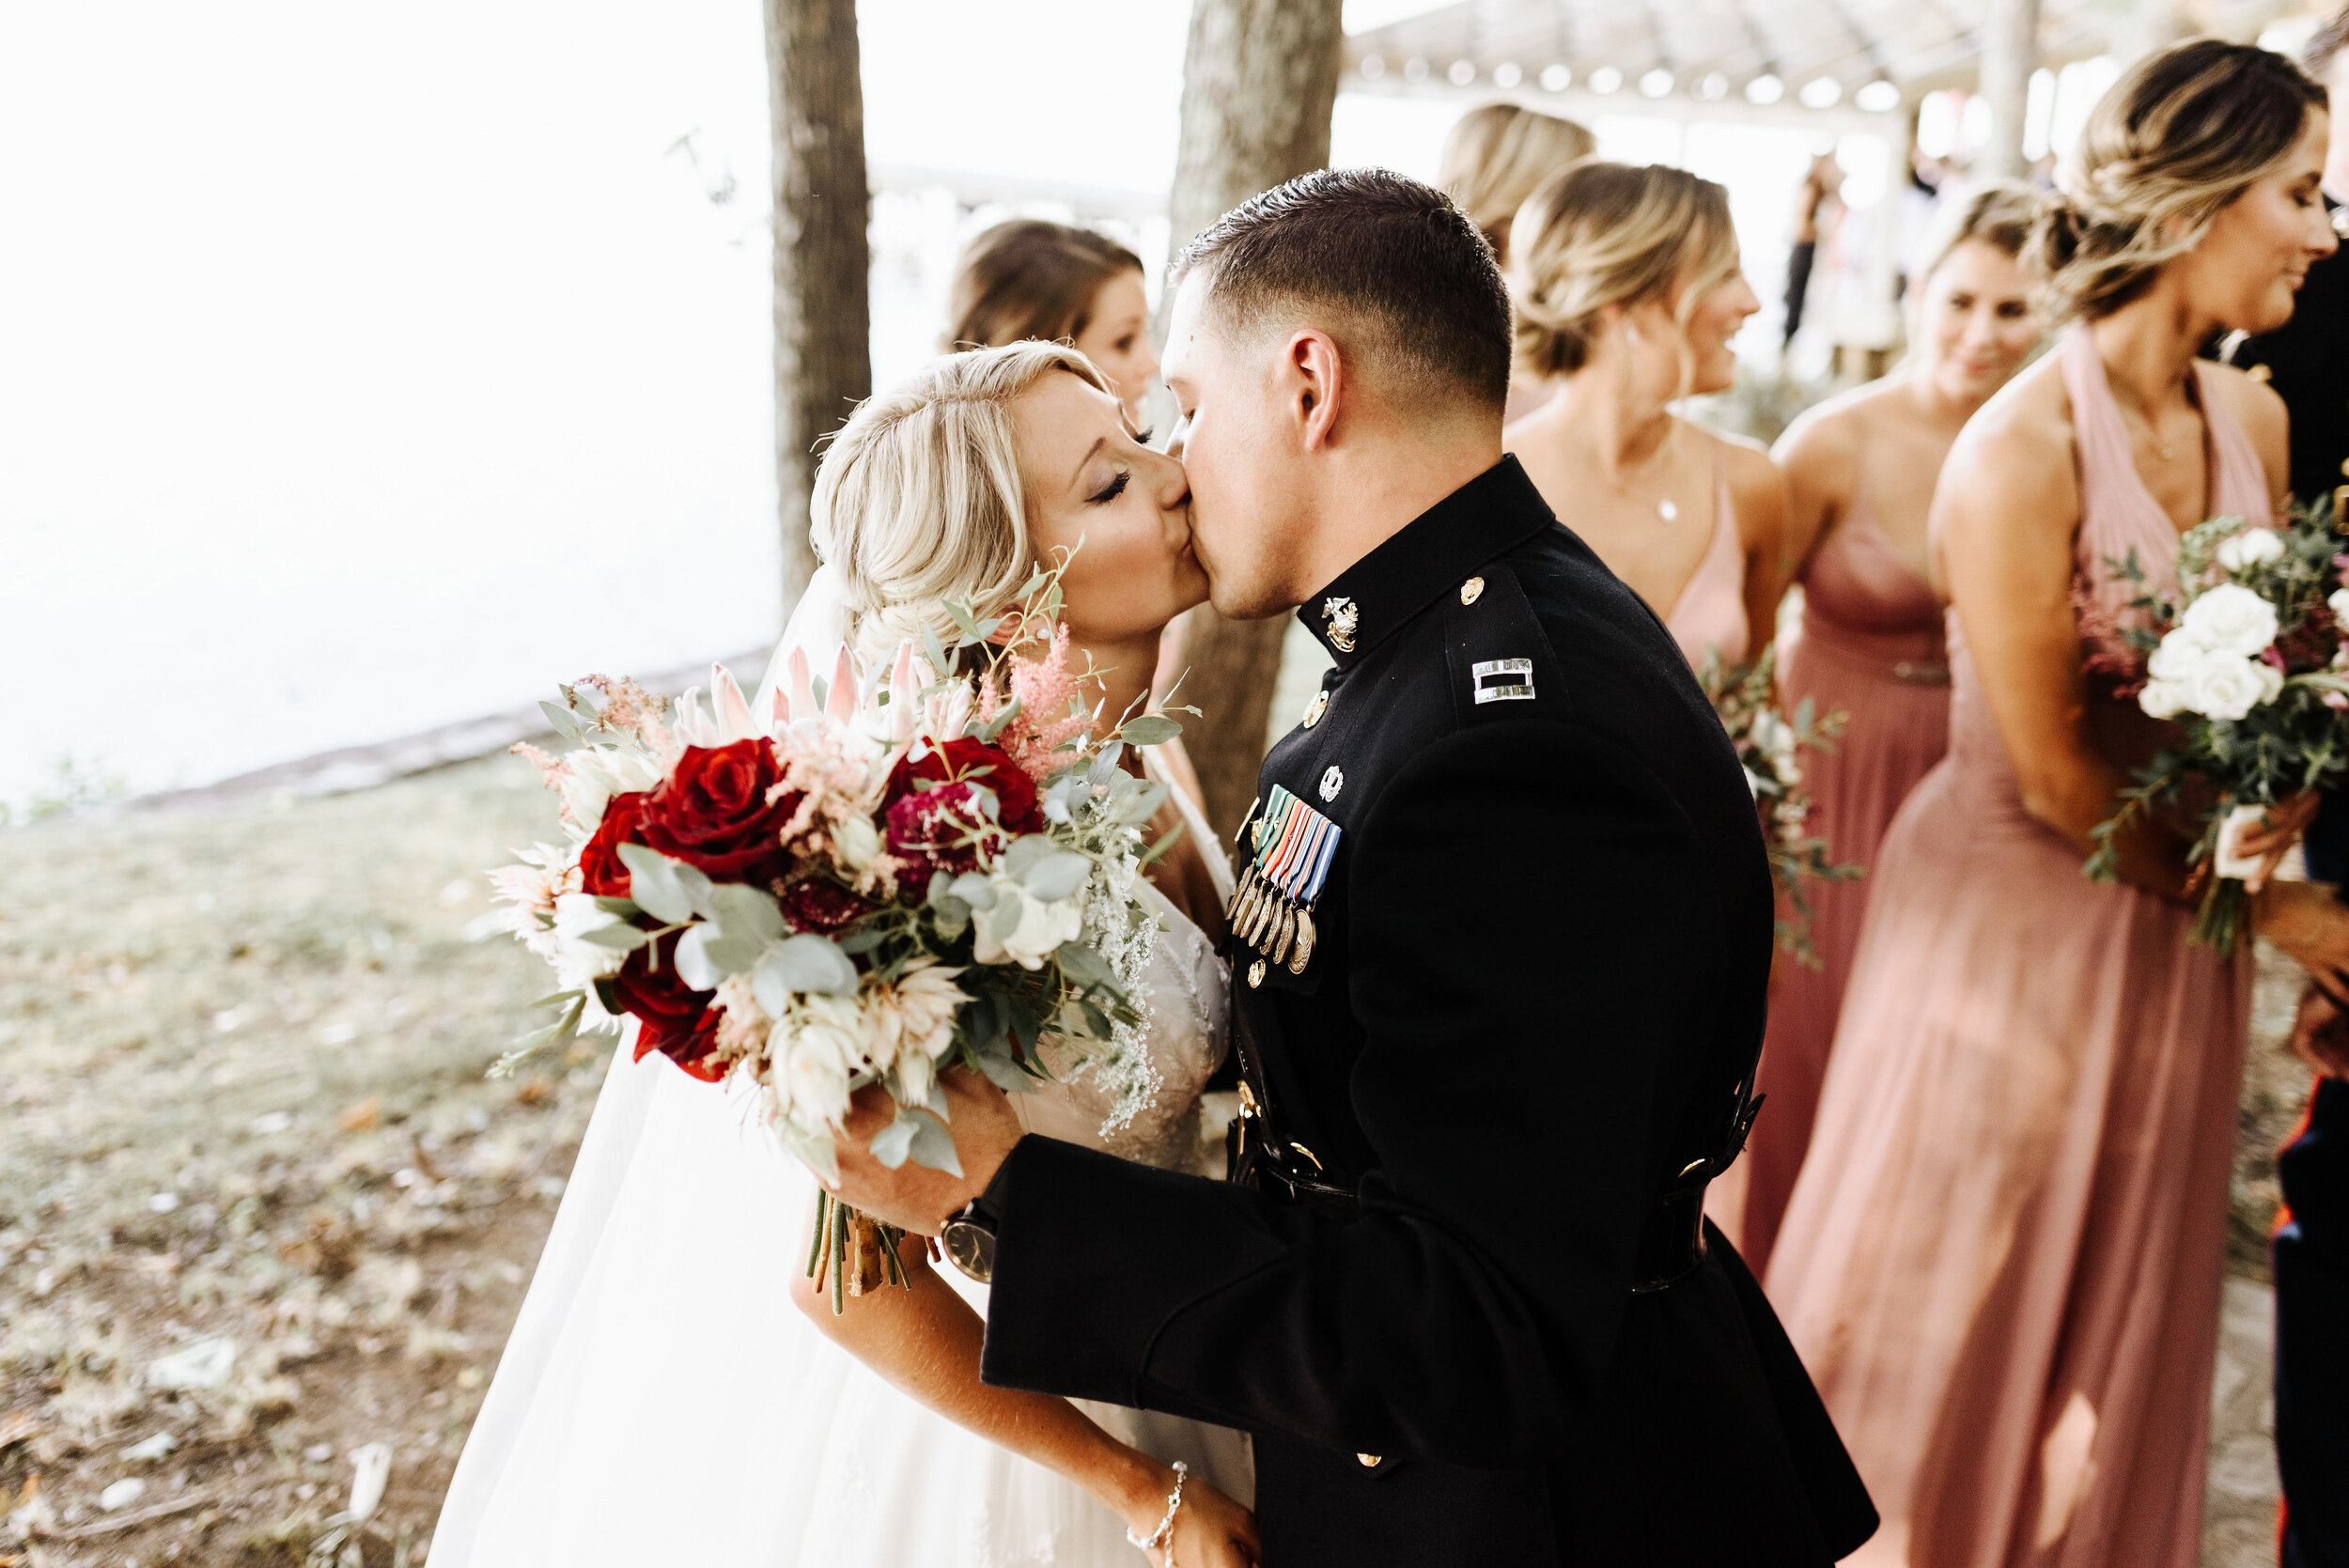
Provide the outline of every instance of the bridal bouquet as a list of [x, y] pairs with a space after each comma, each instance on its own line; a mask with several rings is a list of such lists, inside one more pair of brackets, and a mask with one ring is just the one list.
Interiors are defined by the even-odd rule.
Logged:
[[2231, 954], [2241, 939], [2249, 907], [2245, 881], [2259, 862], [2235, 851], [2240, 835], [2258, 825], [2265, 810], [2349, 774], [2349, 597], [2341, 573], [2349, 562], [2323, 507], [2294, 509], [2277, 528], [2222, 517], [2199, 525], [2183, 536], [2177, 562], [2183, 603], [2151, 588], [2134, 553], [2113, 568], [2139, 587], [2131, 623], [2109, 629], [2120, 651], [2091, 655], [2089, 667], [2154, 718], [2177, 722], [2183, 736], [2140, 769], [2116, 815], [2092, 831], [2098, 846], [2085, 867], [2091, 876], [2108, 879], [2115, 875], [2114, 833], [2155, 806], [2178, 806], [2201, 830], [2187, 856], [2201, 893], [2191, 939]]
[[1826, 840], [1807, 832], [1811, 799], [1804, 784], [1800, 753], [1807, 749], [1830, 752], [1848, 717], [1839, 710], [1818, 717], [1809, 697], [1800, 702], [1790, 718], [1779, 706], [1775, 670], [1777, 649], [1773, 643], [1751, 663], [1725, 667], [1717, 655], [1709, 656], [1698, 677], [1728, 733], [1763, 816], [1772, 878], [1791, 912], [1775, 924], [1778, 945], [1812, 969], [1821, 965], [1809, 933], [1812, 911], [1804, 889], [1807, 882], [1854, 879], [1863, 875], [1860, 866], [1831, 862]]
[[[1144, 1048], [1142, 979], [1157, 933], [1135, 886], [1149, 858], [1143, 830], [1166, 793], [1118, 767], [1124, 746], [1169, 739], [1180, 726], [1159, 713], [1107, 723], [1079, 698], [1054, 573], [1038, 572], [1007, 614], [985, 621], [956, 606], [959, 640], [901, 645], [891, 667], [861, 671], [844, 649], [827, 681], [795, 649], [786, 680], [753, 705], [719, 668], [708, 710], [692, 691], [674, 709], [630, 680], [588, 676], [541, 706], [572, 750], [557, 757], [522, 746], [558, 792], [567, 842], [537, 846], [493, 875], [515, 933], [556, 970], [555, 1018], [497, 1069], [575, 1031], [617, 1031], [622, 1015], [638, 1019], [637, 1056], [659, 1050], [697, 1079], [753, 1079], [786, 1148], [821, 1172], [836, 1173], [832, 1142], [858, 1088], [879, 1083], [898, 1109], [870, 1148], [888, 1166], [914, 1161], [959, 1174], [939, 1075], [960, 1063], [1017, 1092], [1049, 1073], [1038, 1048], [1048, 1032], [1114, 1094], [1112, 1127], [1147, 1104], [1157, 1086]], [[830, 1278], [833, 1305], [882, 1281], [903, 1283], [893, 1232], [819, 1196], [811, 1275]], [[991, 644], [997, 639], [1046, 653], [1019, 658]]]

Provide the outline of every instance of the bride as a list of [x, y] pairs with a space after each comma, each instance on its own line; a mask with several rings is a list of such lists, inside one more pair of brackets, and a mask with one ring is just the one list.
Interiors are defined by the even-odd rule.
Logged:
[[[432, 1543], [431, 1568], [533, 1568], [624, 1557], [722, 1568], [992, 1568], [1034, 1564], [1227, 1568], [1255, 1561], [1252, 1464], [1244, 1435], [1174, 1418], [983, 1386], [978, 1375], [986, 1293], [908, 1238], [903, 1256], [912, 1286], [853, 1296], [837, 1317], [804, 1275], [813, 1182], [758, 1121], [754, 1094], [692, 1082], [659, 1053], [636, 1062], [618, 1050], [522, 1311], [459, 1465]], [[1190, 543], [1188, 482], [1176, 459], [1143, 447], [1102, 377], [1072, 349], [1034, 342], [948, 357], [856, 411], [830, 448], [815, 492], [813, 533], [825, 564], [776, 654], [845, 641], [863, 658], [885, 657], [926, 624], [952, 638], [945, 602], [1003, 603], [1039, 563], [1065, 560], [1063, 622], [1112, 715], [1143, 694], [1163, 625], [1207, 595]], [[1055, 1081], [1016, 1101], [1027, 1128], [1166, 1168], [1206, 1166], [1199, 1097], [1225, 1051], [1225, 978], [1211, 948], [1230, 875], [1196, 806], [1177, 786], [1154, 830], [1186, 829], [1150, 869], [1163, 935], [1148, 976], [1152, 1055], [1161, 1084], [1154, 1105], [1105, 1139], [1105, 1095]], [[1159, 1531], [1181, 1460], [1190, 1469], [1168, 1545], [1145, 1553], [1128, 1542]], [[1172, 743], [1138, 764], [1173, 782], [1190, 771]]]

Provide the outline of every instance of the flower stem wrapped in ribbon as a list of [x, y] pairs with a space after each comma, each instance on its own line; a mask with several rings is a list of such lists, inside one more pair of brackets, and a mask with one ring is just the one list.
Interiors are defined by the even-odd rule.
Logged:
[[2110, 566], [2139, 589], [2128, 624], [2108, 628], [2112, 649], [2091, 654], [2087, 668], [2151, 717], [2176, 724], [2178, 737], [2138, 771], [2114, 815], [2091, 831], [2096, 846], [2084, 870], [2102, 880], [2117, 877], [2116, 833], [2159, 809], [2183, 815], [2194, 836], [2187, 851], [2191, 890], [2200, 893], [2190, 939], [2229, 954], [2248, 929], [2249, 878], [2260, 862], [2236, 851], [2236, 842], [2274, 807], [2338, 782], [2349, 768], [2349, 650], [2343, 646], [2349, 595], [2342, 585], [2343, 546], [2324, 505], [2290, 510], [2277, 528], [2222, 517], [2196, 526], [2182, 537], [2176, 567], [2184, 602], [2151, 586], [2135, 553]]
[[[539, 846], [493, 875], [515, 933], [556, 970], [555, 1018], [492, 1070], [578, 1032], [612, 1031], [635, 1018], [637, 1058], [656, 1051], [703, 1081], [752, 1080], [784, 1145], [820, 1173], [835, 1173], [832, 1141], [859, 1088], [880, 1084], [898, 1110], [870, 1145], [876, 1157], [959, 1172], [940, 1074], [967, 1065], [1012, 1093], [1032, 1090], [1048, 1072], [1038, 1049], [1048, 1033], [1113, 1094], [1112, 1129], [1145, 1106], [1153, 1093], [1142, 979], [1158, 930], [1138, 896], [1146, 825], [1167, 792], [1119, 766], [1126, 746], [1170, 739], [1180, 726], [1161, 713], [1106, 717], [1084, 704], [1059, 613], [1059, 572], [1038, 571], [1006, 613], [985, 621], [954, 606], [958, 641], [903, 644], [888, 668], [863, 669], [842, 649], [827, 679], [793, 652], [787, 682], [750, 703], [723, 669], [714, 669], [709, 707], [690, 691], [674, 711], [630, 681], [589, 676], [541, 706], [572, 750], [557, 758], [523, 746], [559, 793], [567, 844]], [[834, 1300], [903, 1277], [894, 1232], [819, 1196], [810, 1274], [829, 1282]]]

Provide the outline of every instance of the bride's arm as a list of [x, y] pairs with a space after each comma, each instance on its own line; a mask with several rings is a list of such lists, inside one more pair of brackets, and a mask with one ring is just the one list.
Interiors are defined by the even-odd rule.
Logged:
[[[907, 1235], [899, 1250], [911, 1289], [883, 1286], [848, 1299], [844, 1312], [834, 1315], [830, 1293], [801, 1272], [793, 1280], [793, 1303], [830, 1339], [910, 1398], [980, 1436], [1057, 1472], [1099, 1500], [1140, 1534], [1151, 1535], [1163, 1516], [1175, 1476], [1169, 1467], [1114, 1438], [1063, 1398], [987, 1386], [980, 1378], [984, 1321], [931, 1267], [921, 1236]], [[1177, 1532], [1178, 1560], [1189, 1566], [1252, 1561], [1255, 1535], [1248, 1513], [1196, 1476], [1187, 1482]], [[801, 1235], [798, 1254], [804, 1257], [810, 1238]]]

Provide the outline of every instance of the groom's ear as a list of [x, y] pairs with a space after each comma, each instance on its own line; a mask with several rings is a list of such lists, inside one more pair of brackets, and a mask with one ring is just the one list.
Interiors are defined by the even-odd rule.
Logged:
[[1332, 440], [1346, 390], [1346, 366], [1335, 342], [1324, 330], [1303, 326], [1293, 333], [1284, 346], [1283, 370], [1289, 411], [1305, 451], [1320, 450]]

